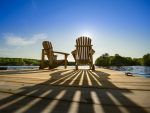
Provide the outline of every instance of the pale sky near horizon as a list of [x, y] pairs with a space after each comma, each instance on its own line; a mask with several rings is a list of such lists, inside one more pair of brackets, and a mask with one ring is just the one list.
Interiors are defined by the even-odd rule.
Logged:
[[48, 40], [52, 42], [55, 51], [60, 51], [70, 53], [68, 60], [73, 61], [71, 53], [75, 48], [75, 41], [77, 37], [84, 36], [89, 36], [92, 40], [93, 48], [96, 52], [94, 55], [94, 59], [106, 52], [110, 54], [110, 55], [119, 54], [122, 56], [131, 57], [141, 57], [145, 54], [150, 52], [150, 0], [0, 0], [0, 57], [18, 57], [40, 59], [41, 57], [41, 50], [42, 46], [41, 44], [43, 40]]

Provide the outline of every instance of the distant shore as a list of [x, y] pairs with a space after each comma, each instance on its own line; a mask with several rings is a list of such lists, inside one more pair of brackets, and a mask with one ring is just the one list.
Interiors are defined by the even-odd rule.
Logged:
[[0, 66], [0, 70], [15, 70], [28, 69], [39, 69], [39, 66]]

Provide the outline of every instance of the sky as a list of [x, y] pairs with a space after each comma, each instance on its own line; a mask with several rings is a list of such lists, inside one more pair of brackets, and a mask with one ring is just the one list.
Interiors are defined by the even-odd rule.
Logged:
[[[69, 53], [68, 61], [74, 61], [71, 53], [75, 48], [75, 41], [78, 37], [83, 36], [89, 36], [92, 40], [93, 49], [95, 49], [94, 60], [98, 57], [104, 53], [108, 53], [111, 55], [120, 54], [121, 56], [138, 58], [143, 56], [145, 54], [150, 52], [150, 0], [0, 0], [0, 57], [17, 57], [39, 59], [41, 58], [42, 41], [46, 40], [51, 41], [53, 45], [54, 51], [59, 51]], [[63, 57], [61, 54], [58, 59]]]

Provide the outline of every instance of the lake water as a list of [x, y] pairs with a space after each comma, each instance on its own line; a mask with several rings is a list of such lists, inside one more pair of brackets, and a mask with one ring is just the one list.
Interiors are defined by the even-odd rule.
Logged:
[[150, 66], [110, 66], [112, 67], [108, 67], [111, 69], [120, 71], [125, 72], [129, 72], [135, 74], [133, 75], [148, 77], [146, 78], [150, 78]]
[[[129, 72], [135, 74], [133, 75], [148, 77], [146, 78], [150, 78], [150, 66], [110, 66], [112, 67], [108, 67], [111, 69], [120, 71], [125, 72]], [[29, 69], [39, 69], [39, 66], [0, 66], [1, 67], [7, 67], [7, 70], [14, 70]], [[79, 69], [89, 69], [89, 66], [79, 66]], [[67, 66], [68, 69], [75, 69], [75, 66]], [[60, 66], [60, 68], [64, 68], [64, 66]]]

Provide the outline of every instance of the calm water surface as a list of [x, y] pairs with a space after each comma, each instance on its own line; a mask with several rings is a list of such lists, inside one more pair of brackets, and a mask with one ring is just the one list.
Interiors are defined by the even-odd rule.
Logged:
[[111, 66], [110, 68], [114, 70], [116, 70], [124, 72], [129, 72], [134, 74], [138, 76], [143, 76], [149, 78], [150, 78], [150, 66], [118, 66], [120, 67], [116, 66]]

